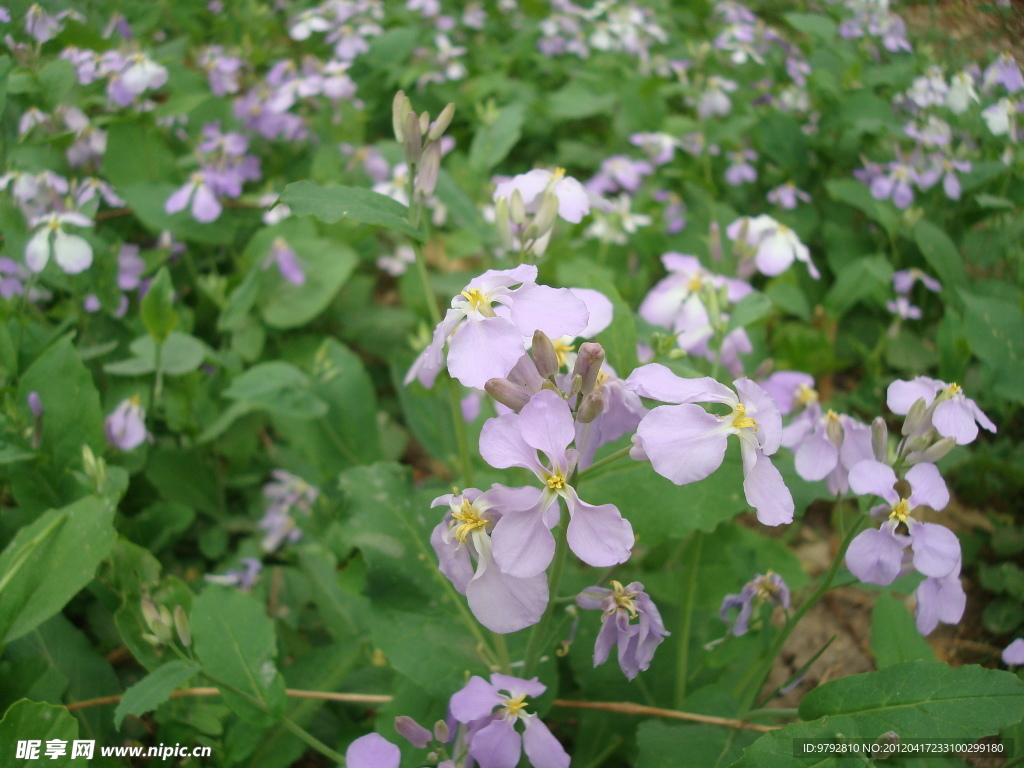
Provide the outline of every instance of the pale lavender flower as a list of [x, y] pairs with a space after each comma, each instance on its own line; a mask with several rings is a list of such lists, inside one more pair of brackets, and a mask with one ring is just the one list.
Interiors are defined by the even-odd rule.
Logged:
[[634, 160], [624, 155], [615, 155], [602, 161], [600, 174], [596, 178], [603, 179], [603, 183], [598, 185], [598, 189], [592, 189], [588, 183], [588, 192], [599, 194], [612, 194], [620, 190], [635, 194], [639, 188], [645, 176], [651, 174], [654, 169], [650, 163], [640, 160]]
[[632, 134], [629, 138], [631, 144], [641, 148], [655, 166], [660, 166], [669, 162], [673, 159], [676, 150], [680, 145], [679, 140], [670, 134], [663, 132], [639, 132]]
[[[512, 413], [488, 420], [481, 431], [480, 454], [494, 468], [520, 467], [532, 471], [544, 487], [530, 489], [533, 494], [528, 507], [524, 504], [505, 513], [495, 528], [494, 543], [495, 558], [504, 572], [526, 577], [542, 572], [553, 558], [555, 542], [550, 530], [557, 521], [557, 504], [559, 497], [565, 502], [570, 518], [567, 533], [568, 546], [584, 562], [597, 568], [623, 563], [629, 558], [634, 540], [632, 528], [613, 504], [591, 505], [581, 500], [570, 482], [578, 461], [578, 451], [569, 448], [575, 437], [575, 423], [569, 405], [555, 392], [543, 390], [531, 398], [518, 414]], [[546, 464], [537, 460], [538, 450], [546, 457]]]
[[489, 379], [505, 377], [519, 361], [525, 350], [524, 340], [540, 330], [550, 337], [575, 336], [587, 326], [588, 316], [585, 304], [568, 290], [536, 284], [537, 267], [525, 264], [509, 270], [490, 270], [471, 281], [459, 295], [453, 298], [445, 317], [435, 330], [431, 343], [417, 359], [406, 376], [406, 385], [416, 377], [424, 386], [431, 386], [444, 364], [443, 346], [449, 344], [447, 366], [450, 374], [466, 386], [481, 389]]
[[381, 256], [377, 258], [376, 263], [378, 267], [393, 277], [397, 277], [405, 273], [411, 265], [415, 263], [415, 253], [412, 247], [403, 245], [398, 247], [392, 255]]
[[706, 80], [705, 89], [698, 100], [698, 113], [702, 120], [717, 116], [728, 115], [732, 108], [732, 102], [727, 94], [736, 91], [739, 86], [735, 81], [713, 75]]
[[[617, 581], [611, 580], [612, 589], [595, 586], [586, 588], [575, 599], [580, 608], [601, 610], [603, 614], [601, 618], [602, 626], [595, 643], [593, 662], [595, 668], [606, 661], [612, 648], [617, 645], [619, 665], [624, 675], [631, 681], [640, 672], [648, 669], [658, 646], [670, 634], [666, 631], [659, 612], [651, 599], [644, 591], [644, 585], [637, 581], [624, 586]], [[636, 624], [630, 623], [633, 618], [638, 620]]]
[[263, 493], [270, 503], [258, 526], [266, 532], [261, 547], [267, 552], [272, 552], [279, 548], [285, 540], [293, 542], [299, 540], [302, 534], [292, 515], [296, 511], [308, 516], [312, 513], [312, 507], [319, 495], [319, 489], [311, 485], [300, 477], [281, 469], [274, 469], [271, 474], [274, 479], [263, 487]]
[[817, 279], [821, 276], [810, 258], [809, 249], [800, 240], [794, 231], [771, 217], [763, 214], [753, 218], [743, 217], [731, 223], [726, 230], [727, 236], [734, 241], [744, 241], [753, 251], [753, 263], [760, 272], [768, 276], [775, 276], [784, 272], [796, 261], [804, 262], [812, 278]]
[[90, 314], [98, 312], [102, 307], [100, 300], [95, 294], [88, 294], [83, 301], [83, 309]]
[[[814, 387], [815, 383], [814, 377], [806, 373], [795, 371], [777, 371], [758, 383], [776, 402], [781, 415], [788, 415], [798, 408], [806, 408], [812, 404], [818, 402], [819, 396]], [[787, 445], [784, 437], [782, 445]]]
[[5, 23], [9, 23], [11, 19], [9, 10], [5, 7], [0, 6], [0, 22]]
[[809, 194], [797, 188], [793, 181], [788, 181], [783, 184], [775, 188], [767, 193], [767, 200], [772, 203], [779, 206], [784, 209], [789, 210], [796, 208], [800, 201], [806, 202], [810, 202], [811, 199]]
[[110, 206], [115, 208], [124, 207], [127, 203], [118, 196], [112, 186], [101, 179], [94, 177], [86, 177], [77, 182], [71, 194], [76, 205], [82, 207], [99, 197]]
[[218, 96], [223, 96], [236, 93], [240, 88], [239, 78], [240, 72], [244, 65], [244, 61], [239, 57], [225, 55], [222, 46], [211, 46], [204, 51], [199, 61], [200, 66], [206, 71], [209, 85], [213, 93]]
[[1024, 76], [1013, 56], [1007, 53], [1002, 53], [997, 58], [985, 71], [983, 77], [983, 87], [987, 90], [992, 89], [996, 85], [1002, 85], [1010, 95], [1024, 89]]
[[204, 577], [206, 581], [216, 584], [235, 587], [244, 591], [250, 591], [254, 585], [262, 569], [262, 562], [256, 558], [242, 558], [241, 563], [242, 568], [230, 569], [223, 574], [208, 574]]
[[520, 630], [539, 621], [548, 603], [549, 594], [546, 575], [541, 571], [527, 576], [513, 575], [502, 569], [494, 556], [492, 534], [496, 524], [513, 509], [529, 504], [533, 495], [530, 488], [512, 488], [496, 485], [486, 492], [471, 488], [458, 495], [449, 494], [433, 499], [432, 507], [447, 505], [450, 509], [431, 534], [430, 541], [439, 559], [439, 570], [448, 578], [459, 593], [466, 595], [469, 606], [477, 620], [490, 630], [503, 634]]
[[[772, 526], [792, 522], [795, 508], [792, 496], [780, 473], [768, 458], [781, 446], [782, 431], [781, 416], [773, 399], [754, 382], [745, 378], [735, 380], [734, 385], [739, 394], [711, 378], [683, 379], [660, 364], [649, 364], [634, 370], [627, 380], [627, 386], [642, 396], [676, 404], [656, 407], [640, 421], [634, 441], [639, 452], [649, 458], [655, 471], [678, 485], [699, 481], [711, 475], [723, 463], [729, 434], [739, 437], [744, 470], [744, 490], [746, 498], [762, 523]], [[698, 402], [719, 403], [730, 407], [730, 413], [724, 416], [712, 415], [699, 406]]]
[[901, 320], [911, 319], [916, 320], [922, 318], [922, 311], [919, 307], [912, 305], [907, 297], [902, 295], [893, 300], [886, 301], [886, 308], [898, 318]]
[[676, 336], [677, 346], [688, 354], [701, 357], [713, 362], [717, 359], [734, 376], [741, 376], [744, 369], [740, 354], [748, 354], [753, 350], [749, 337], [744, 328], [736, 328], [729, 332], [722, 341], [719, 351], [712, 349], [710, 343], [713, 339], [716, 325], [722, 326], [728, 324], [729, 315], [721, 311], [718, 323], [713, 324], [702, 294], [691, 294], [683, 303], [671, 327]]
[[949, 88], [946, 83], [941, 67], [937, 66], [930, 66], [923, 75], [916, 78], [905, 96], [915, 105], [921, 109], [926, 109], [930, 107], [943, 105], [947, 98]]
[[958, 560], [953, 570], [944, 577], [928, 577], [918, 587], [915, 593], [917, 601], [915, 612], [917, 631], [923, 635], [928, 635], [937, 627], [939, 622], [947, 624], [956, 624], [961, 620], [966, 606], [966, 596], [959, 577], [962, 563]]
[[285, 280], [295, 285], [303, 285], [306, 281], [306, 276], [299, 258], [294, 250], [283, 237], [278, 237], [273, 241], [269, 254], [263, 264], [263, 269], [267, 269], [272, 265], [276, 264], [281, 275]]
[[495, 201], [500, 197], [511, 198], [513, 191], [518, 190], [522, 198], [526, 213], [536, 213], [545, 192], [550, 189], [558, 199], [558, 216], [571, 223], [579, 223], [590, 211], [590, 199], [584, 187], [575, 179], [565, 175], [564, 169], [558, 169], [554, 172], [543, 169], [536, 169], [503, 181], [497, 184], [493, 197]]
[[156, 90], [166, 84], [168, 77], [167, 69], [148, 58], [145, 54], [137, 53], [120, 59], [120, 65], [110, 72], [107, 89], [108, 97], [119, 106], [126, 107], [133, 103], [136, 98], [148, 90]]
[[[538, 698], [547, 688], [536, 678], [525, 680], [496, 673], [491, 675], [489, 682], [478, 676], [472, 676], [465, 687], [452, 696], [449, 705], [450, 712], [458, 722], [468, 725], [467, 743], [469, 755], [482, 768], [514, 768], [519, 762], [523, 750], [534, 768], [568, 768], [571, 758], [537, 715], [525, 712], [529, 698]], [[517, 722], [522, 722], [524, 729], [522, 735], [514, 729]]]
[[55, 15], [48, 14], [39, 4], [32, 4], [27, 10], [25, 18], [25, 32], [39, 43], [45, 43], [57, 36], [63, 27], [62, 19], [71, 13], [68, 11], [64, 11]]
[[723, 622], [729, 623], [729, 612], [737, 607], [739, 611], [728, 632], [736, 636], [747, 634], [754, 609], [767, 602], [777, 605], [788, 611], [790, 607], [790, 590], [781, 576], [770, 571], [766, 574], [756, 576], [742, 588], [741, 593], [726, 595], [720, 607], [720, 617]]
[[1024, 638], [1017, 638], [1008, 646], [1002, 651], [1002, 661], [1007, 666], [1020, 666], [1024, 665]]
[[[865, 460], [850, 469], [849, 484], [854, 493], [876, 495], [887, 502], [872, 509], [872, 516], [887, 516], [881, 528], [862, 531], [851, 543], [846, 554], [846, 564], [851, 573], [864, 583], [889, 585], [900, 572], [904, 550], [908, 544], [912, 547], [914, 568], [925, 576], [939, 578], [947, 576], [957, 567], [960, 559], [960, 544], [955, 534], [943, 525], [916, 521], [912, 514], [918, 506], [927, 506], [940, 511], [948, 503], [949, 493], [935, 464], [919, 463], [905, 474], [912, 493], [905, 499], [894, 489], [897, 479], [891, 467], [875, 460]], [[895, 533], [900, 524], [906, 525], [909, 536]]]
[[80, 110], [74, 107], [68, 107], [63, 114], [63, 120], [66, 126], [75, 133], [75, 140], [67, 150], [66, 155], [69, 165], [73, 168], [77, 168], [91, 164], [97, 165], [102, 159], [105, 153], [107, 144], [107, 131], [92, 126], [86, 115]]
[[658, 190], [652, 193], [652, 199], [666, 204], [661, 214], [665, 229], [665, 233], [671, 235], [679, 233], [685, 228], [687, 223], [686, 214], [687, 210], [684, 202], [678, 194], [665, 190]]
[[917, 399], [924, 399], [926, 407], [934, 406], [931, 415], [931, 424], [942, 437], [954, 437], [959, 446], [972, 442], [978, 436], [978, 425], [995, 434], [998, 429], [975, 403], [964, 395], [961, 387], [955, 383], [951, 384], [927, 377], [920, 376], [910, 381], [896, 380], [887, 389], [887, 401], [889, 409], [895, 414], [906, 415]]
[[10, 299], [17, 295], [21, 295], [24, 291], [24, 282], [22, 278], [22, 269], [17, 262], [7, 257], [0, 257], [0, 297], [6, 299]]
[[30, 270], [37, 273], [43, 271], [52, 254], [54, 259], [65, 273], [74, 274], [82, 272], [92, 264], [93, 254], [92, 248], [86, 240], [80, 236], [66, 234], [62, 227], [68, 224], [79, 227], [90, 227], [94, 222], [79, 212], [67, 211], [60, 213], [52, 213], [34, 218], [30, 222], [33, 227], [37, 228], [35, 233], [26, 245], [25, 254], [25, 262]]
[[948, 123], [934, 115], [929, 115], [924, 124], [913, 121], [906, 124], [904, 130], [907, 135], [926, 147], [937, 147], [950, 145], [952, 138], [952, 129]]
[[40, 395], [35, 391], [31, 391], [27, 398], [30, 411], [35, 419], [44, 415], [44, 409], [42, 404]]
[[674, 327], [688, 300], [702, 291], [706, 285], [716, 291], [725, 288], [728, 301], [735, 304], [754, 289], [744, 281], [727, 277], [714, 273], [702, 266], [698, 257], [669, 251], [660, 258], [669, 274], [655, 285], [643, 300], [638, 311], [641, 317], [651, 323], [669, 328]]
[[878, 200], [892, 199], [897, 208], [906, 209], [913, 201], [914, 197], [912, 184], [919, 184], [921, 180], [917, 171], [913, 166], [897, 160], [887, 164], [888, 172], [880, 174], [873, 179], [869, 188], [872, 196]]
[[894, 272], [892, 276], [893, 288], [899, 294], [904, 295], [908, 295], [916, 282], [920, 281], [927, 289], [935, 293], [940, 293], [942, 289], [941, 283], [939, 281], [916, 268], [911, 268]]
[[759, 157], [755, 151], [748, 149], [726, 153], [730, 164], [725, 173], [725, 182], [732, 186], [739, 186], [745, 183], [754, 183], [757, 179], [757, 169], [750, 163]]
[[133, 290], [139, 287], [142, 275], [145, 271], [146, 265], [144, 261], [139, 255], [139, 246], [125, 243], [121, 247], [118, 254], [118, 287], [124, 291]]
[[189, 181], [170, 196], [165, 204], [165, 211], [170, 215], [184, 210], [191, 203], [191, 211], [193, 218], [202, 223], [208, 223], [218, 219], [223, 209], [212, 188], [208, 172], [203, 169], [192, 174]]
[[1018, 138], [1017, 117], [1021, 105], [1017, 102], [1008, 98], [1002, 98], [997, 102], [985, 108], [981, 113], [991, 133], [996, 136], [1007, 135], [1014, 141]]
[[123, 451], [129, 451], [139, 446], [150, 437], [145, 425], [145, 411], [138, 396], [122, 401], [112, 413], [106, 417], [104, 426], [106, 438], [110, 445]]
[[345, 758], [345, 765], [349, 768], [398, 768], [401, 761], [401, 753], [398, 747], [385, 739], [377, 733], [370, 733], [358, 738], [351, 743], [346, 751]]
[[971, 72], [966, 69], [952, 76], [946, 102], [946, 106], [956, 114], [962, 114], [967, 111], [972, 101], [976, 103], [980, 100], [974, 86], [975, 80]]

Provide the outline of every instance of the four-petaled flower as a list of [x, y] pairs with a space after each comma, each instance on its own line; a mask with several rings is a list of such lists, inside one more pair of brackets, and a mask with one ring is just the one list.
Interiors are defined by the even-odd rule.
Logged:
[[[632, 681], [640, 671], [648, 669], [657, 647], [670, 633], [666, 631], [659, 612], [651, 599], [644, 591], [644, 585], [639, 582], [633, 582], [625, 586], [613, 580], [611, 589], [594, 586], [587, 588], [576, 597], [577, 606], [586, 609], [597, 609], [603, 611], [602, 626], [595, 643], [593, 662], [595, 667], [605, 662], [612, 647], [617, 644], [619, 665], [626, 677]], [[632, 619], [637, 619], [637, 624], [630, 623]]]

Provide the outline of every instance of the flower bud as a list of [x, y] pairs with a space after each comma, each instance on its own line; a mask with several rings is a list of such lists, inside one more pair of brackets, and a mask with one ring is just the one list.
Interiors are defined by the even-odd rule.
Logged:
[[418, 122], [419, 134], [421, 138], [427, 134], [430, 124], [430, 117], [428, 112], [424, 111], [419, 115]]
[[414, 112], [410, 111], [406, 114], [404, 121], [403, 130], [404, 138], [402, 143], [405, 158], [408, 165], [412, 166], [419, 162], [422, 151], [422, 138], [420, 134], [418, 119]]
[[533, 356], [537, 370], [541, 377], [546, 379], [558, 372], [559, 368], [558, 358], [553, 343], [543, 332], [538, 330], [533, 334], [532, 346]]
[[404, 93], [404, 91], [399, 90], [395, 95], [393, 102], [392, 116], [393, 120], [393, 129], [396, 140], [400, 143], [404, 143], [404, 127], [406, 116], [411, 109], [411, 103]]
[[441, 160], [441, 153], [440, 144], [435, 142], [427, 145], [426, 149], [422, 153], [420, 165], [417, 172], [414, 184], [415, 191], [425, 197], [431, 196], [436, 186]]
[[722, 241], [719, 222], [713, 220], [709, 226], [708, 245], [710, 255], [713, 262], [718, 262], [722, 260], [723, 256], [723, 252]]
[[605, 358], [605, 352], [600, 344], [595, 342], [585, 342], [579, 348], [572, 375], [579, 375], [582, 380], [581, 392], [585, 395], [590, 393], [596, 385], [600, 370]]
[[577, 421], [584, 424], [592, 422], [603, 413], [605, 405], [604, 398], [602, 391], [598, 390], [590, 393], [584, 397], [577, 413]]
[[872, 449], [875, 459], [880, 462], [884, 462], [887, 454], [888, 434], [887, 425], [882, 417], [878, 416], [873, 421], [871, 425], [871, 439]]
[[919, 398], [910, 408], [907, 414], [901, 431], [903, 436], [908, 436], [918, 433], [923, 425], [925, 413], [927, 406], [923, 398]]
[[441, 138], [453, 119], [455, 111], [455, 107], [454, 103], [448, 103], [435, 120], [430, 127], [427, 133], [427, 140], [431, 142], [437, 141]]
[[514, 247], [509, 210], [509, 202], [507, 197], [503, 196], [499, 196], [495, 202], [495, 224], [502, 247], [511, 251]]
[[543, 194], [539, 208], [525, 234], [530, 239], [536, 239], [550, 233], [556, 222], [558, 211], [558, 198], [551, 190], [547, 190]]
[[27, 399], [30, 410], [33, 416], [37, 418], [42, 416], [44, 412], [40, 396], [37, 391], [31, 391], [28, 395]]
[[492, 378], [485, 383], [485, 391], [496, 401], [517, 412], [521, 410], [529, 401], [531, 397], [530, 392], [524, 388], [503, 378]]
[[956, 445], [956, 438], [951, 436], [942, 438], [922, 451], [917, 459], [918, 462], [934, 463], [947, 455]]
[[188, 648], [191, 644], [191, 636], [188, 618], [183, 607], [180, 604], [175, 607], [173, 614], [174, 625], [179, 639], [183, 647]]
[[432, 739], [432, 735], [430, 731], [420, 725], [410, 717], [406, 716], [396, 716], [394, 723], [396, 731], [418, 749], [425, 749]]
[[144, 598], [141, 602], [141, 610], [146, 624], [152, 629], [154, 623], [160, 619], [159, 609], [155, 603], [148, 599]]
[[33, 417], [33, 421], [30, 440], [32, 450], [39, 450], [42, 444], [43, 421], [44, 411], [38, 391], [31, 391], [28, 396], [28, 404]]
[[443, 744], [447, 743], [450, 737], [450, 730], [446, 720], [438, 720], [435, 724], [433, 730], [434, 738], [439, 742]]
[[509, 202], [510, 219], [518, 226], [525, 224], [526, 219], [525, 208], [521, 194], [518, 189], [514, 189]]

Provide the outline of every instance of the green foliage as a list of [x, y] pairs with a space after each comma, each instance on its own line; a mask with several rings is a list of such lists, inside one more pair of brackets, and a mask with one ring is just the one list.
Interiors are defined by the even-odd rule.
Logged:
[[423, 240], [423, 233], [408, 223], [406, 207], [387, 196], [361, 188], [338, 185], [320, 187], [310, 182], [303, 181], [290, 184], [286, 187], [281, 199], [288, 205], [296, 215], [311, 215], [329, 224], [345, 219], [386, 228], [399, 232], [417, 240]]
[[[36, 741], [38, 749], [37, 759], [44, 758], [48, 760], [48, 765], [61, 767], [74, 764], [71, 757], [71, 743], [79, 736], [78, 725], [73, 717], [64, 708], [22, 699], [8, 709], [0, 723], [0, 742], [3, 746], [5, 763], [16, 764], [16, 748], [19, 741]], [[65, 742], [63, 754], [50, 757], [45, 754], [47, 741], [56, 740]]]
[[119, 727], [126, 716], [131, 715], [138, 716], [154, 709], [168, 699], [175, 689], [192, 679], [199, 671], [199, 667], [186, 661], [172, 661], [163, 665], [133, 686], [126, 690], [114, 713], [115, 726]]

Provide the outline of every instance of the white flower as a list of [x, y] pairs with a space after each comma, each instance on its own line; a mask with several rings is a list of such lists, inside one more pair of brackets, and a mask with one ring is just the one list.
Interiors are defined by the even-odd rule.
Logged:
[[80, 236], [66, 234], [62, 228], [65, 223], [81, 227], [90, 227], [94, 223], [80, 212], [64, 212], [48, 214], [31, 219], [32, 226], [39, 228], [26, 246], [25, 255], [26, 265], [34, 272], [39, 273], [44, 269], [52, 253], [58, 265], [68, 274], [75, 274], [83, 271], [91, 265], [94, 253], [88, 242]]
[[810, 259], [809, 249], [801, 242], [794, 231], [767, 215], [761, 215], [753, 218], [745, 217], [735, 220], [727, 229], [727, 235], [734, 241], [741, 238], [755, 250], [754, 261], [759, 271], [768, 276], [780, 275], [796, 260], [805, 263], [811, 276], [816, 279], [820, 276]]
[[963, 114], [968, 108], [970, 101], [979, 101], [978, 95], [974, 88], [974, 81], [972, 75], [966, 71], [962, 71], [952, 76], [950, 86], [946, 98], [946, 106], [956, 114]]

